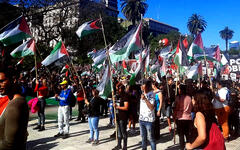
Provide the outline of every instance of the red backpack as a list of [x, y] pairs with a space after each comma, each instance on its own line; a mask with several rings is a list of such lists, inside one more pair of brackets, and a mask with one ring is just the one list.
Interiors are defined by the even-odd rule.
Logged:
[[217, 123], [212, 123], [211, 128], [209, 132], [209, 141], [208, 145], [203, 149], [205, 150], [226, 150], [224, 138], [220, 130], [216, 124]]

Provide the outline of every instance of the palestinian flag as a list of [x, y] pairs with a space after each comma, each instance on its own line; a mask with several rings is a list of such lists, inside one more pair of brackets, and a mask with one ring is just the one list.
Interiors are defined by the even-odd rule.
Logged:
[[57, 44], [52, 51], [49, 56], [45, 58], [42, 62], [42, 65], [47, 66], [66, 55], [69, 56], [69, 55], [65, 47], [64, 43], [60, 41], [60, 42], [57, 43]]
[[93, 62], [92, 66], [96, 67], [97, 66], [101, 65], [99, 64], [104, 64], [102, 63], [106, 60], [107, 56], [106, 53], [106, 49], [102, 49], [97, 51], [94, 49], [93, 51], [88, 53], [87, 55], [92, 58]]
[[179, 39], [178, 43], [175, 56], [174, 61], [174, 62], [177, 66], [181, 66], [182, 64], [182, 50], [180, 48], [180, 41]]
[[17, 66], [21, 64], [23, 64], [23, 62], [24, 58], [23, 58], [15, 65]]
[[99, 20], [91, 21], [87, 22], [81, 25], [76, 32], [76, 33], [80, 39], [85, 36], [94, 32], [100, 29], [97, 25], [96, 27], [96, 22], [100, 20], [98, 19]]
[[196, 63], [195, 65], [191, 66], [189, 70], [186, 75], [188, 79], [190, 79], [197, 80], [199, 72], [198, 73], [199, 67], [200, 65]]
[[111, 75], [111, 71], [109, 65], [107, 65], [107, 68], [106, 66], [105, 71], [101, 80], [97, 87], [97, 89], [99, 92], [99, 96], [103, 98], [103, 99], [107, 99], [110, 94], [111, 94], [112, 90], [112, 86]]
[[203, 53], [204, 48], [203, 45], [201, 34], [198, 34], [196, 38], [192, 44], [191, 45], [187, 54], [189, 60], [192, 61], [194, 57], [194, 54], [199, 54]]
[[130, 31], [121, 39], [115, 44], [111, 47], [109, 51], [110, 51], [110, 58], [112, 63], [113, 63], [124, 60], [128, 59], [128, 55], [129, 56], [131, 52], [141, 49], [140, 33], [142, 25], [142, 23], [140, 23], [139, 26], [134, 28]]
[[220, 51], [219, 46], [217, 46], [215, 47], [207, 48], [205, 47], [203, 52], [199, 54], [195, 54], [194, 57], [195, 60], [205, 60], [206, 57], [206, 60], [213, 62], [219, 63], [221, 61], [220, 56]]
[[155, 50], [155, 54], [160, 62], [162, 62], [164, 58], [169, 58], [171, 56], [170, 51], [171, 53], [172, 46], [170, 46], [172, 45], [168, 46], [160, 50], [156, 51]]
[[0, 36], [0, 42], [2, 42], [4, 46], [9, 46], [9, 45], [17, 43], [23, 40], [24, 39], [31, 37], [31, 33], [26, 21], [24, 17], [22, 16], [21, 16], [15, 20], [7, 25], [7, 26], [2, 29]]
[[67, 64], [62, 68], [61, 73], [67, 72], [69, 68], [69, 65]]
[[34, 55], [35, 50], [36, 52], [35, 45], [35, 41], [32, 39], [31, 39], [27, 41], [22, 44], [9, 54], [11, 55], [11, 56], [15, 58], [19, 58], [24, 57], [28, 55]]

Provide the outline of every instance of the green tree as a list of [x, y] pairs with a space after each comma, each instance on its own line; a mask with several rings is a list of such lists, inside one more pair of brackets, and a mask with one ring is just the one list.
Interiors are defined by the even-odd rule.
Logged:
[[207, 23], [202, 16], [201, 16], [197, 14], [193, 14], [188, 20], [187, 25], [189, 32], [195, 36], [199, 33], [203, 32], [203, 30], [204, 32], [207, 26]]
[[224, 40], [225, 40], [226, 44], [226, 51], [228, 51], [228, 40], [232, 39], [234, 33], [235, 32], [227, 27], [224, 28], [224, 29], [219, 32], [220, 33], [220, 37]]
[[121, 4], [122, 12], [127, 19], [132, 22], [133, 26], [135, 26], [137, 21], [140, 21], [141, 19], [141, 15], [143, 15], [144, 16], [147, 10], [148, 6], [148, 3], [147, 5], [146, 0], [120, 0], [121, 2]]

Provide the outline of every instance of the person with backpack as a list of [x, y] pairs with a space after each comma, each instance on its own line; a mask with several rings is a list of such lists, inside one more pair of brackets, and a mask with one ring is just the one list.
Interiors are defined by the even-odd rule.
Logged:
[[193, 122], [190, 128], [189, 132], [190, 142], [186, 143], [185, 148], [188, 150], [196, 149], [211, 150], [215, 149], [218, 150], [224, 150], [226, 149], [224, 139], [222, 134], [216, 123], [217, 122], [215, 116], [214, 109], [209, 97], [203, 90], [200, 90], [196, 92], [192, 101], [193, 103], [193, 107], [194, 111], [196, 114]]
[[216, 86], [217, 84], [217, 89], [218, 89], [213, 101], [213, 106], [215, 110], [215, 114], [216, 114], [219, 125], [221, 125], [223, 132], [223, 134], [225, 141], [229, 141], [229, 132], [228, 119], [230, 111], [230, 105], [229, 107], [230, 101], [230, 93], [227, 87], [225, 86], [224, 85], [223, 81], [217, 81]]
[[55, 98], [58, 102], [59, 100], [58, 117], [58, 123], [59, 133], [54, 136], [55, 137], [63, 137], [61, 138], [65, 139], [69, 137], [69, 132], [70, 124], [69, 126], [70, 110], [70, 101], [73, 94], [71, 90], [67, 88], [68, 83], [65, 79], [64, 81], [60, 83], [62, 90], [59, 96], [56, 93]]

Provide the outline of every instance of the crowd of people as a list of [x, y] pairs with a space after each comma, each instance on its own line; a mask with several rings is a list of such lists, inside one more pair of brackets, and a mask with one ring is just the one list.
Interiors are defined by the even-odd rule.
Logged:
[[166, 121], [170, 133], [175, 132], [175, 128], [171, 125], [176, 123], [176, 129], [179, 139], [180, 149], [212, 149], [214, 145], [219, 150], [225, 149], [225, 143], [235, 137], [239, 137], [239, 115], [240, 93], [240, 84], [231, 81], [215, 80], [210, 84], [206, 77], [201, 82], [188, 79], [178, 81], [172, 76], [163, 77], [159, 84], [154, 78], [150, 77], [143, 80], [138, 84], [130, 85], [126, 76], [113, 77], [113, 87], [114, 95], [110, 94], [107, 99], [101, 98], [96, 87], [99, 81], [97, 77], [93, 74], [80, 76], [75, 75], [63, 76], [55, 72], [50, 75], [44, 74], [40, 74], [38, 80], [29, 74], [19, 73], [10, 69], [11, 68], [1, 67], [0, 74], [0, 92], [1, 96], [0, 105], [0, 149], [14, 148], [21, 149], [26, 149], [27, 135], [27, 126], [29, 115], [29, 110], [25, 97], [28, 96], [38, 97], [35, 106], [32, 101], [30, 108], [34, 105], [38, 114], [38, 125], [33, 128], [41, 132], [45, 130], [45, 118], [46, 98], [54, 96], [54, 100], [59, 102], [58, 111], [58, 124], [59, 132], [53, 137], [66, 139], [70, 137], [70, 127], [69, 122], [72, 118], [72, 107], [78, 104], [78, 115], [75, 121], [84, 122], [88, 122], [90, 132], [89, 138], [85, 143], [90, 143], [95, 146], [99, 144], [99, 130], [98, 126], [101, 116], [109, 116], [109, 127], [117, 126], [117, 130], [110, 136], [114, 138], [117, 133], [117, 144], [112, 150], [127, 149], [128, 134], [132, 134], [136, 133], [136, 123], [139, 123], [140, 131], [142, 139], [142, 149], [146, 150], [148, 141], [149, 141], [152, 150], [156, 150], [156, 141], [161, 138], [161, 121]]

